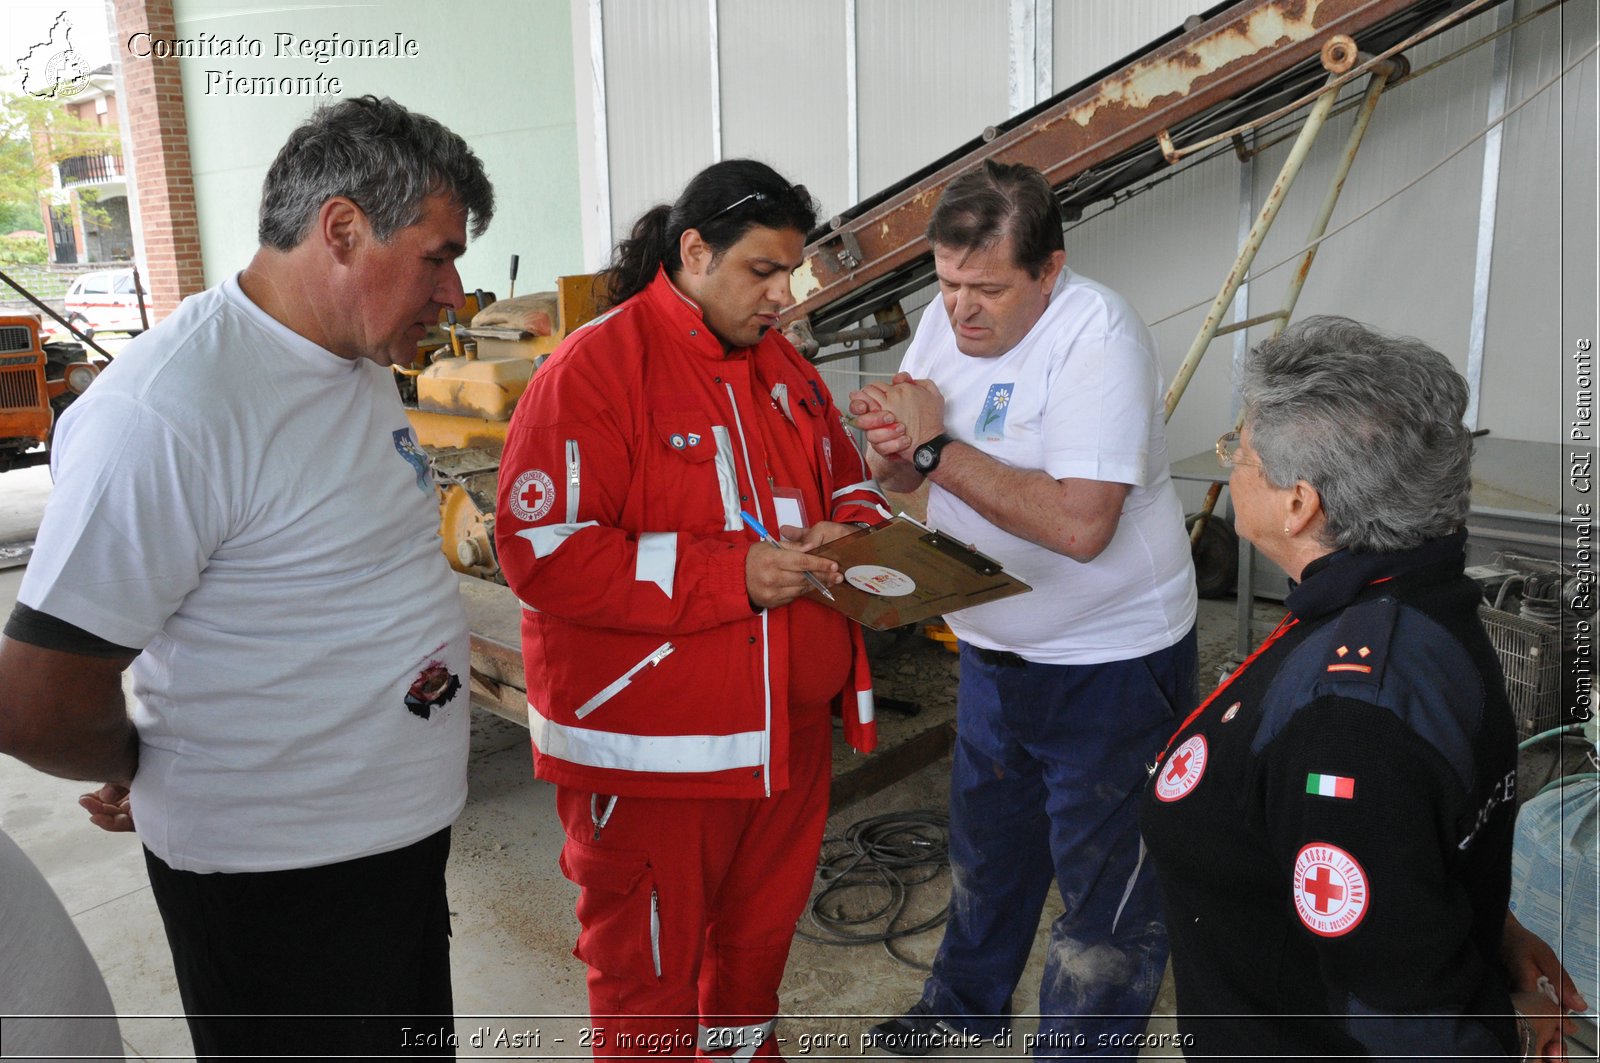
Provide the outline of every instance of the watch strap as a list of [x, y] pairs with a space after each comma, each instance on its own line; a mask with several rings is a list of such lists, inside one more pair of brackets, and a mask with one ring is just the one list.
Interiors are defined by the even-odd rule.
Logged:
[[[913, 449], [913, 464], [919, 471], [925, 475], [935, 470], [940, 463], [943, 449], [955, 440], [946, 433], [940, 433], [931, 439]], [[918, 456], [931, 451], [931, 460], [925, 462], [920, 460]]]

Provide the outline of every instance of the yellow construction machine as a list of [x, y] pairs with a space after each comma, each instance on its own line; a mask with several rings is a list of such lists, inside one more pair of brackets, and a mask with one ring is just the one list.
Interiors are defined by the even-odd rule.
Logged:
[[442, 316], [439, 329], [419, 343], [419, 355], [410, 368], [396, 367], [401, 393], [418, 440], [432, 458], [440, 499], [440, 531], [444, 553], [454, 570], [481, 579], [503, 582], [494, 549], [493, 528], [497, 475], [510, 417], [537, 367], [569, 333], [596, 315], [597, 301], [593, 274], [558, 278], [556, 291], [500, 301], [480, 290], [468, 295], [459, 323], [453, 313]]

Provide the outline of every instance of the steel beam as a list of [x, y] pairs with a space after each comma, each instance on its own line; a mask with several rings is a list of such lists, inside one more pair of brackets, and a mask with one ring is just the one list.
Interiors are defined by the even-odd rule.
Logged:
[[1242, 0], [1107, 76], [1031, 114], [1005, 130], [989, 130], [978, 143], [883, 199], [837, 220], [835, 228], [809, 245], [793, 284], [797, 304], [785, 314], [785, 322], [813, 318], [830, 306], [885, 281], [930, 255], [924, 234], [933, 206], [952, 178], [987, 159], [1036, 166], [1058, 190], [1095, 166], [1139, 149], [1152, 149], [1164, 133], [1315, 58], [1332, 36], [1343, 34], [1357, 38], [1386, 20], [1410, 12], [1430, 16], [1467, 6], [1463, 0]]

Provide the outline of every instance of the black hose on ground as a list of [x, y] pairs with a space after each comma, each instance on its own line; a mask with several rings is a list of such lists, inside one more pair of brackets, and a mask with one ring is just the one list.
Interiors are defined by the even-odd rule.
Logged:
[[930, 968], [895, 952], [893, 942], [943, 925], [949, 914], [949, 895], [936, 913], [911, 925], [902, 925], [915, 888], [933, 880], [949, 867], [949, 821], [946, 815], [932, 810], [882, 814], [855, 822], [841, 836], [825, 838], [817, 875], [821, 886], [813, 896], [807, 917], [818, 933], [808, 933], [802, 924], [796, 935], [821, 944], [848, 946], [882, 943], [889, 956], [904, 965], [923, 970]]

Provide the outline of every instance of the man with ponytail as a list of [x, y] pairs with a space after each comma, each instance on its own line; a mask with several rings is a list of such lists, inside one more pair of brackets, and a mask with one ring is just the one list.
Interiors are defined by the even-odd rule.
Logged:
[[[887, 516], [884, 500], [819, 376], [777, 329], [816, 209], [808, 193], [759, 162], [728, 159], [696, 175], [675, 202], [644, 213], [604, 274], [610, 310], [571, 335], [536, 375], [513, 416], [503, 460], [496, 532], [507, 581], [523, 602], [523, 638], [535, 774], [555, 784], [565, 834], [561, 870], [580, 887], [576, 955], [587, 964], [596, 1056], [776, 1057], [777, 993], [797, 919], [809, 894], [827, 811], [833, 715], [842, 715], [846, 738], [860, 751], [874, 745], [870, 683], [859, 629], [806, 593], [809, 573], [829, 585], [842, 581], [836, 563], [812, 555], [817, 546]], [[781, 547], [761, 541], [756, 522], [787, 540]]]

